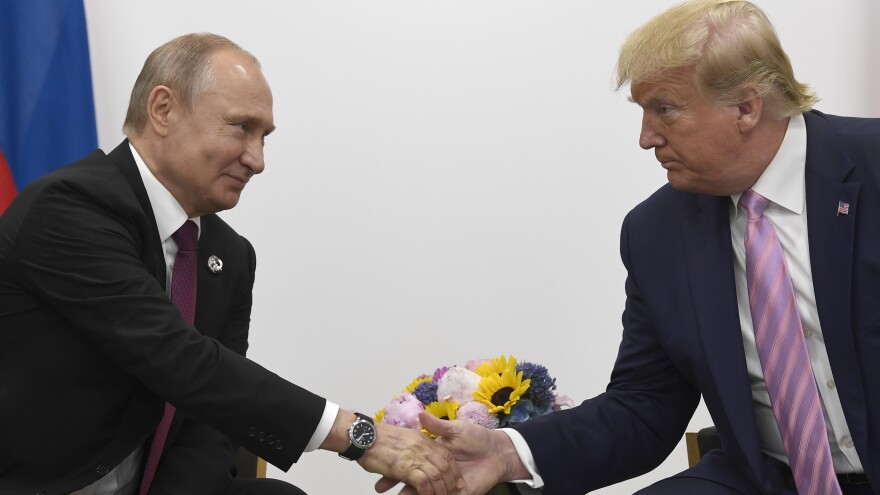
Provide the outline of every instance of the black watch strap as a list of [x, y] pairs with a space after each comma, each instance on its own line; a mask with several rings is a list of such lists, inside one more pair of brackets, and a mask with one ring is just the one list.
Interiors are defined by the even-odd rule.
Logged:
[[[338, 454], [340, 457], [354, 461], [360, 458], [372, 444], [372, 443], [366, 447], [361, 447], [355, 444], [350, 437], [349, 440], [349, 447], [343, 452]], [[374, 436], [375, 434], [374, 422], [372, 418], [361, 413], [355, 412], [355, 415], [359, 418], [369, 423], [374, 430]], [[351, 429], [358, 421], [356, 420], [349, 428], [349, 435], [351, 435]]]

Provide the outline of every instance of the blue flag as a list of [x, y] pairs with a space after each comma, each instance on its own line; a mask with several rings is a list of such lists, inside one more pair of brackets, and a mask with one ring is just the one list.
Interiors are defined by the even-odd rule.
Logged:
[[[5, 209], [13, 194], [33, 180], [65, 164], [82, 157], [97, 147], [97, 139], [86, 22], [83, 0], [0, 0], [0, 214]], [[10, 176], [14, 183], [8, 184]]]

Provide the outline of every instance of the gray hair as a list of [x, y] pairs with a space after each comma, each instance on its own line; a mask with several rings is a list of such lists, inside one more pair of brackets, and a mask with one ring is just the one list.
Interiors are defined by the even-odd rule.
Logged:
[[178, 37], [160, 46], [149, 55], [133, 87], [127, 113], [123, 126], [123, 132], [130, 137], [141, 133], [147, 121], [149, 96], [154, 88], [161, 85], [167, 86], [177, 95], [186, 109], [191, 110], [199, 97], [214, 86], [215, 76], [212, 64], [212, 55], [221, 50], [233, 50], [248, 57], [259, 66], [259, 61], [251, 54], [230, 40], [222, 36], [209, 33], [194, 33]]

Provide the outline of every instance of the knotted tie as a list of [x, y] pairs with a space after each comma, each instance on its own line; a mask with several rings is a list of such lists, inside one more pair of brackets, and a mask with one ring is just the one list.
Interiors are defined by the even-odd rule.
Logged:
[[[186, 322], [193, 326], [194, 321], [197, 287], [197, 275], [196, 271], [198, 242], [198, 228], [193, 221], [187, 220], [172, 236], [178, 247], [178, 252], [176, 256], [172, 272], [171, 299], [179, 308]], [[147, 495], [157, 469], [158, 465], [175, 411], [175, 407], [169, 403], [166, 403], [163, 417], [154, 435], [147, 459], [139, 493], [141, 495]]]
[[810, 361], [797, 308], [793, 286], [786, 267], [782, 249], [773, 227], [763, 214], [769, 203], [767, 199], [751, 191], [746, 191], [739, 200], [748, 212], [748, 223], [745, 235], [746, 269], [749, 299], [757, 347], [771, 402], [799, 494], [806, 495], [822, 494], [841, 495], [841, 489], [835, 475], [821, 404]]

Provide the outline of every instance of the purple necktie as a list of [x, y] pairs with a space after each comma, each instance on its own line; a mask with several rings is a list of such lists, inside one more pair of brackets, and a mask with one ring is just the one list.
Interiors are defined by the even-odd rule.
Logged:
[[[193, 221], [187, 220], [172, 236], [178, 247], [178, 252], [176, 256], [172, 272], [171, 299], [179, 308], [182, 315], [188, 324], [193, 325], [194, 321], [197, 287], [197, 275], [196, 271], [198, 242], [198, 228]], [[175, 407], [169, 403], [166, 403], [163, 417], [154, 435], [148, 455], [140, 488], [139, 495], [147, 495], [153, 481], [175, 411]]]
[[803, 334], [803, 329], [797, 309], [793, 286], [787, 271], [782, 249], [773, 227], [763, 214], [769, 203], [767, 199], [752, 191], [746, 191], [739, 200], [748, 212], [748, 223], [745, 235], [746, 269], [749, 299], [757, 347], [772, 406], [794, 477], [798, 493], [802, 495], [841, 495], [841, 490], [835, 474], [820, 400]]

